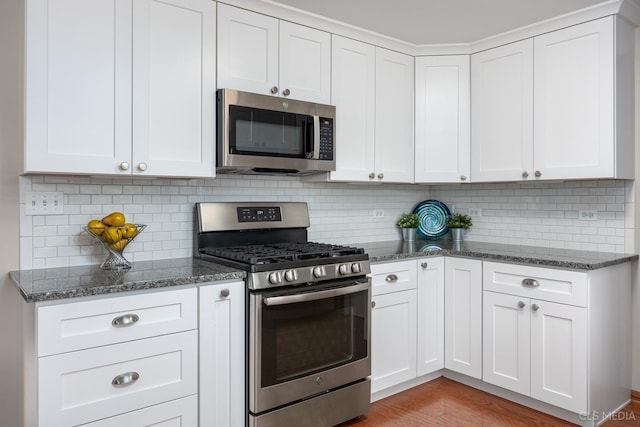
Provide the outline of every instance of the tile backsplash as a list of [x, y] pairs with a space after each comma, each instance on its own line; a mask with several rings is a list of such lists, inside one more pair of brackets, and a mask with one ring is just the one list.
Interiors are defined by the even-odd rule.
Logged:
[[[92, 218], [101, 218], [114, 210], [125, 213], [129, 222], [148, 224], [147, 228], [127, 249], [124, 256], [131, 261], [150, 260], [193, 256], [193, 204], [200, 201], [303, 201], [308, 203], [311, 221], [308, 239], [343, 244], [401, 239], [395, 222], [401, 213], [410, 212], [417, 203], [430, 198], [443, 201], [454, 211], [467, 213], [469, 209], [481, 208], [482, 216], [474, 217], [474, 226], [466, 235], [467, 240], [614, 252], [633, 252], [633, 183], [615, 180], [547, 183], [438, 185], [434, 186], [377, 184], [313, 183], [290, 177], [221, 175], [214, 179], [175, 179], [105, 178], [69, 176], [20, 176], [21, 210], [20, 235], [20, 260], [22, 269], [98, 264], [107, 257], [101, 246], [80, 229]], [[31, 192], [64, 192], [64, 215], [24, 215], [24, 193]], [[597, 210], [598, 221], [578, 221], [578, 210]], [[373, 218], [373, 209], [382, 209], [385, 217]]]

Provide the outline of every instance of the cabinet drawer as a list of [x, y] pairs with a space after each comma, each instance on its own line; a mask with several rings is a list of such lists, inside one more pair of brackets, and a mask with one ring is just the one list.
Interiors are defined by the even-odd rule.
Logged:
[[372, 295], [377, 295], [417, 288], [417, 278], [416, 261], [403, 261], [401, 262], [395, 262], [376, 264], [371, 264], [372, 290]]
[[[38, 359], [39, 379], [39, 427], [83, 424], [91, 421], [110, 417], [197, 393], [197, 330], [180, 333], [46, 357]], [[124, 384], [114, 385], [117, 379], [122, 380], [126, 373], [137, 380], [124, 380]]]
[[588, 273], [547, 268], [488, 262], [483, 263], [483, 289], [487, 290], [525, 297], [585, 307], [587, 306], [587, 293]]
[[82, 427], [143, 427], [158, 426], [187, 427], [192, 427], [198, 425], [197, 412], [197, 396], [193, 395], [188, 397], [161, 404], [91, 423], [82, 425]]
[[94, 300], [59, 304], [38, 307], [37, 317], [38, 339], [38, 356], [44, 356], [145, 338], [193, 329], [197, 329], [197, 288], [175, 290], [105, 298]]

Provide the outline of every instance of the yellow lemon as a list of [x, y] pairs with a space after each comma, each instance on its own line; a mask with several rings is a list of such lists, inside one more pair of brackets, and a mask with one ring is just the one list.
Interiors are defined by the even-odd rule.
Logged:
[[103, 236], [104, 240], [109, 243], [113, 244], [121, 240], [121, 234], [119, 229], [114, 227], [107, 227], [104, 231]]
[[131, 223], [126, 223], [121, 230], [123, 234], [123, 238], [134, 238], [138, 233], [138, 231], [137, 226]]
[[122, 226], [125, 224], [125, 217], [123, 213], [119, 212], [113, 212], [103, 218], [102, 222], [106, 225], [117, 227]]
[[97, 236], [98, 236], [102, 235], [105, 229], [105, 224], [100, 221], [101, 220], [94, 219], [90, 221], [89, 221], [87, 225], [87, 227], [91, 233]]

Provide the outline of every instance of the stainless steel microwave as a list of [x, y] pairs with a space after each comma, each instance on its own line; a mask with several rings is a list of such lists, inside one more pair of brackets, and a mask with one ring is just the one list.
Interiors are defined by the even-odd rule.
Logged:
[[326, 105], [250, 93], [227, 89], [219, 89], [217, 95], [217, 171], [223, 173], [256, 173], [301, 175], [335, 170], [335, 106]]

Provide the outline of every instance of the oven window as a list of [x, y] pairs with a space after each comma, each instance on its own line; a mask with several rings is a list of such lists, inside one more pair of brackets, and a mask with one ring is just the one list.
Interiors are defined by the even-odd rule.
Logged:
[[262, 318], [262, 353], [261, 358], [262, 388], [321, 371], [367, 357], [367, 330], [368, 291], [361, 292], [320, 300], [267, 307], [263, 305]]
[[230, 106], [230, 132], [229, 137], [231, 154], [239, 154], [301, 158], [305, 158], [305, 141], [310, 130], [308, 121], [311, 119], [307, 116], [289, 113], [236, 106]]

